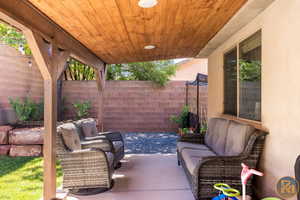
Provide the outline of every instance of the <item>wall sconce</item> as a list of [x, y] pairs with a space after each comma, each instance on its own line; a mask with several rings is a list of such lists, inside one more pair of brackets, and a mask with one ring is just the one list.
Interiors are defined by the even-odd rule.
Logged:
[[23, 45], [19, 45], [19, 49], [18, 47], [19, 52], [23, 55], [25, 55], [25, 51]]
[[32, 61], [30, 59], [28, 62], [28, 65], [31, 69], [32, 65]]

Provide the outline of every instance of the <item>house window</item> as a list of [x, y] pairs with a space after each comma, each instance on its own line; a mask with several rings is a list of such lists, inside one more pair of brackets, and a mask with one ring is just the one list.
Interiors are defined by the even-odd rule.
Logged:
[[254, 120], [261, 121], [261, 30], [239, 44], [239, 105], [239, 117]]
[[237, 48], [235, 48], [227, 52], [224, 56], [224, 113], [226, 114], [237, 115]]
[[[259, 121], [261, 120], [261, 31], [259, 31], [254, 34], [240, 43], [238, 46], [239, 52], [237, 57], [237, 52], [236, 48], [230, 51], [224, 55], [224, 113], [234, 115], [242, 118]], [[238, 62], [236, 61], [238, 56]]]

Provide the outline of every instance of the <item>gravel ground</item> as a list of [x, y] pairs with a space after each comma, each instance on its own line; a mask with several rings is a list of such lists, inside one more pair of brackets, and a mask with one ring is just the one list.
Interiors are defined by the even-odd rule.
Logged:
[[176, 144], [178, 137], [176, 133], [124, 133], [123, 135], [125, 143], [125, 153], [128, 154], [172, 154], [176, 153]]

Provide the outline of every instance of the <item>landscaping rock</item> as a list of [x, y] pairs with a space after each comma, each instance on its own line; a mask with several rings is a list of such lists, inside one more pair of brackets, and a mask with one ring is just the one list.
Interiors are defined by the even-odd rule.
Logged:
[[11, 145], [0, 145], [0, 155], [8, 155]]
[[9, 155], [12, 157], [23, 156], [41, 156], [42, 154], [42, 145], [12, 145], [10, 151]]
[[13, 129], [11, 126], [0, 126], [0, 144], [8, 144], [8, 132]]
[[9, 144], [13, 144], [17, 145], [22, 144], [31, 144], [29, 145], [36, 144], [43, 144], [43, 142], [44, 128], [28, 128], [24, 129], [15, 129], [10, 132], [9, 137]]

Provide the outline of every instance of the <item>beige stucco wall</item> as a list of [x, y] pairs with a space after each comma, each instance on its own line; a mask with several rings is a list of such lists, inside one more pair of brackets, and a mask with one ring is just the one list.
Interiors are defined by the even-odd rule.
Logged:
[[171, 80], [176, 80], [180, 81], [185, 80], [189, 80], [191, 81], [196, 79], [196, 76], [198, 73], [207, 74], [208, 63], [207, 59], [191, 59], [187, 61], [183, 61], [182, 63], [178, 63], [178, 65], [175, 76], [171, 77]]
[[259, 180], [260, 191], [263, 196], [270, 195], [276, 195], [275, 188], [275, 184], [280, 177], [287, 176], [294, 176], [294, 165], [296, 157], [300, 154], [300, 77], [300, 0], [276, 0], [273, 4], [246, 26], [230, 38], [209, 56], [208, 67], [209, 82], [208, 103], [208, 116], [211, 117], [221, 115], [223, 108], [223, 53], [232, 47], [236, 44], [261, 28], [262, 30], [262, 125], [269, 129], [269, 136], [267, 137], [264, 154], [261, 163], [261, 169], [265, 172], [265, 176]]

